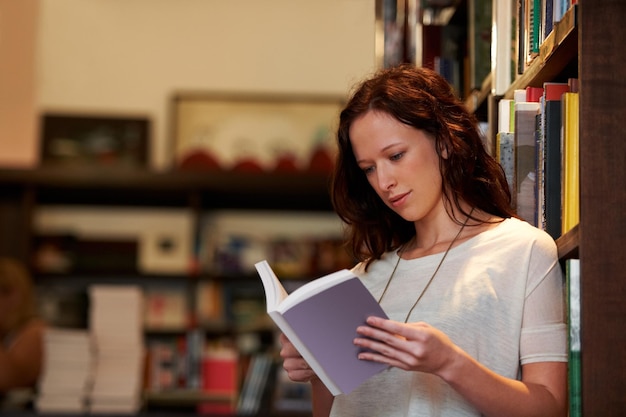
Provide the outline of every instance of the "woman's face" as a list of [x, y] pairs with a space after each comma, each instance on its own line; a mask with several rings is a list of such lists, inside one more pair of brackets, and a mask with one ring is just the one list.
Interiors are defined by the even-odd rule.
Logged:
[[354, 121], [350, 128], [350, 138], [355, 158], [372, 187], [385, 204], [407, 221], [418, 221], [428, 216], [436, 215], [438, 211], [444, 209], [442, 201], [442, 180], [439, 167], [439, 157], [435, 150], [434, 140], [426, 132], [405, 125], [386, 113], [378, 111], [369, 111]]

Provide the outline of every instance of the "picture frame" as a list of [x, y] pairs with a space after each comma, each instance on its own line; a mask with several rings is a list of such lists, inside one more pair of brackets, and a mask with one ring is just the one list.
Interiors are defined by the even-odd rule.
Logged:
[[149, 150], [151, 130], [151, 123], [148, 117], [131, 115], [71, 113], [46, 112], [41, 115], [40, 152], [40, 161], [42, 166], [89, 166], [140, 169], [147, 169], [149, 162]]
[[315, 95], [289, 95], [233, 94], [198, 92], [182, 92], [174, 95], [171, 102], [171, 126], [173, 165], [176, 170], [215, 170], [265, 172], [271, 171], [286, 172], [302, 171], [331, 172], [335, 153], [335, 137], [340, 111], [344, 102], [343, 97]]

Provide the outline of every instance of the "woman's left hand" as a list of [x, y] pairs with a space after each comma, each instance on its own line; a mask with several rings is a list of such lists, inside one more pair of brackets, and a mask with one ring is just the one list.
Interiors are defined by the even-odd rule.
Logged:
[[418, 371], [441, 375], [452, 366], [460, 350], [443, 332], [423, 322], [410, 323], [406, 324], [377, 317], [368, 317], [366, 326], [357, 327], [357, 332], [364, 337], [359, 337], [354, 340], [354, 344], [367, 350], [359, 354], [360, 359], [383, 363], [406, 370]]

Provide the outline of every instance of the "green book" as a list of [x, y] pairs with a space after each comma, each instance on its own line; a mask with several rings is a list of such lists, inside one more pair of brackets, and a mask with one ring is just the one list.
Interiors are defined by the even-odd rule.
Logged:
[[569, 417], [582, 417], [581, 388], [581, 383], [582, 379], [581, 372], [581, 313], [580, 259], [568, 259], [566, 262], [566, 284], [568, 315], [569, 338], [568, 373], [569, 405]]

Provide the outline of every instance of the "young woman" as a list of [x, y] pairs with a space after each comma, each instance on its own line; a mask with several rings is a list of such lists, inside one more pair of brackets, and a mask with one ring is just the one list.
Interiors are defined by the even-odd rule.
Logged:
[[442, 77], [432, 71], [407, 65], [381, 71], [358, 86], [341, 114], [338, 135], [339, 148], [333, 181], [332, 197], [336, 211], [348, 226], [348, 244], [360, 262], [354, 269], [391, 319], [371, 317], [359, 329], [354, 344], [363, 348], [360, 359], [390, 364], [389, 369], [371, 378], [350, 394], [332, 397], [285, 336], [281, 336], [283, 365], [292, 380], [312, 382], [315, 416], [525, 416], [566, 416], [567, 358], [562, 279], [555, 242], [545, 233], [518, 219], [512, 211], [510, 194], [502, 169], [485, 150], [475, 120]]
[[15, 388], [34, 388], [38, 380], [41, 370], [43, 358], [43, 334], [45, 326], [42, 320], [37, 317], [32, 281], [28, 272], [22, 264], [10, 258], [0, 258], [0, 404], [2, 400], [2, 394]]

